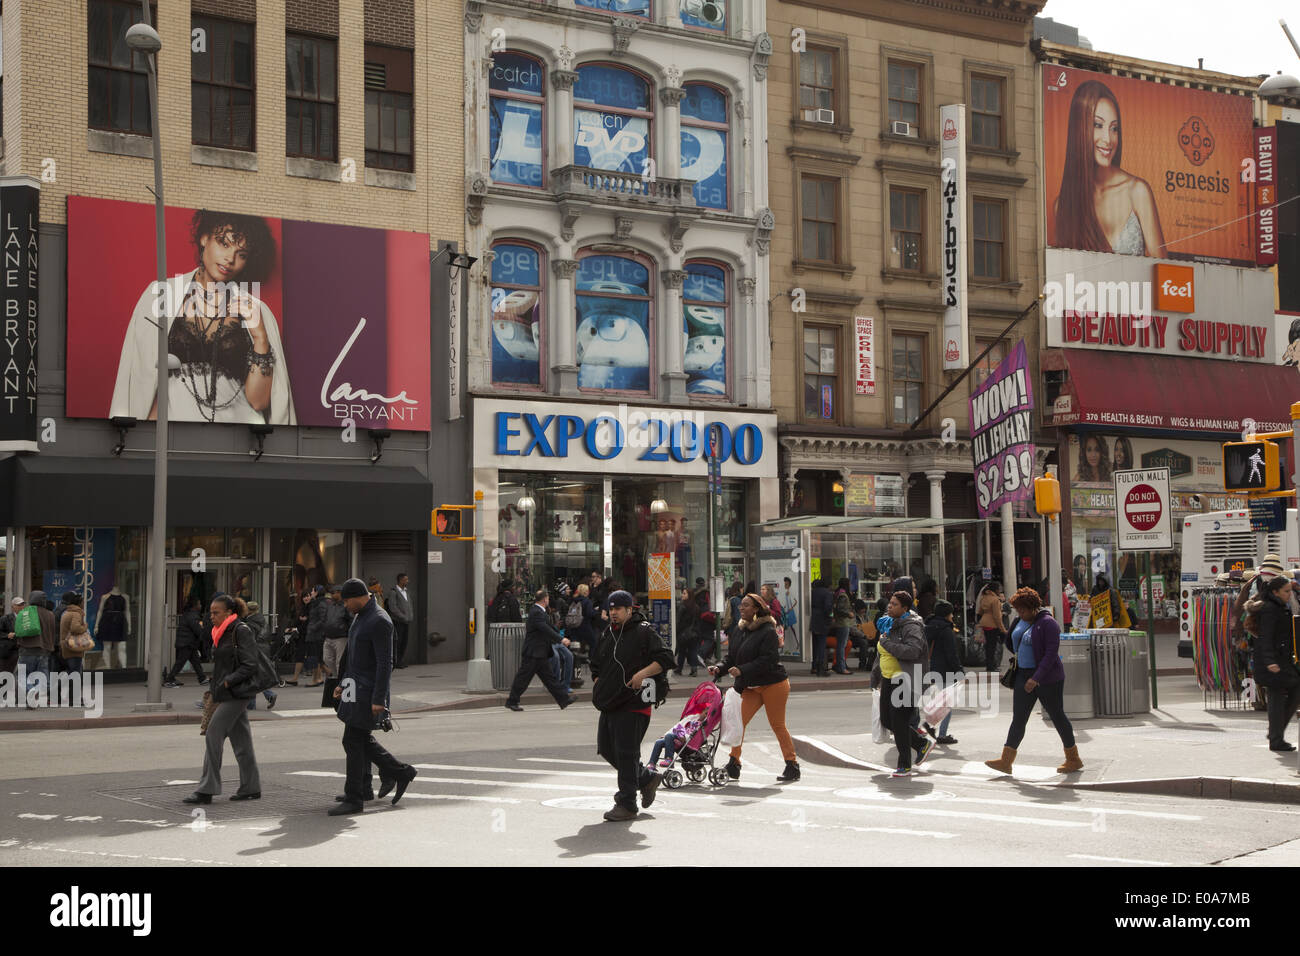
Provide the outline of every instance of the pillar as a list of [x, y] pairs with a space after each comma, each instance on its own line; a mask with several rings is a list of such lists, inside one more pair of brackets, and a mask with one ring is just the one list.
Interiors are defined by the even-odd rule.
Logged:
[[683, 287], [686, 274], [680, 267], [680, 255], [673, 253], [667, 262], [668, 268], [661, 272], [664, 294], [660, 312], [661, 319], [658, 337], [660, 343], [659, 364], [661, 371], [661, 396], [666, 403], [687, 403], [686, 383], [687, 377], [684, 371], [685, 338], [683, 312]]
[[1017, 587], [1018, 571], [1016, 564], [1013, 511], [1011, 502], [1002, 504], [1000, 513], [1003, 562], [1003, 586], [1008, 599]]
[[675, 180], [680, 178], [680, 135], [681, 123], [680, 104], [685, 95], [685, 90], [676, 86], [668, 86], [660, 89], [659, 96], [663, 108], [657, 117], [663, 131], [662, 148], [659, 152], [658, 174], [661, 178]]
[[575, 278], [578, 267], [577, 259], [552, 259], [551, 264], [555, 285], [555, 311], [548, 319], [546, 338], [548, 342], [552, 376], [550, 389], [552, 393], [577, 397], [578, 393], [578, 370], [576, 360], [576, 305]]
[[553, 158], [553, 168], [564, 168], [574, 164], [574, 129], [573, 88], [578, 78], [578, 72], [563, 68], [552, 69], [550, 76], [552, 88], [555, 92], [552, 102], [551, 117], [552, 136], [550, 145]]
[[[942, 470], [928, 470], [924, 473], [930, 484], [930, 518], [938, 522], [942, 522], [944, 517], [942, 483], [946, 473]], [[935, 576], [938, 587], [938, 592], [941, 597], [946, 597], [947, 582], [946, 577], [946, 558], [945, 535], [942, 524], [937, 524], [940, 533], [938, 541], [939, 565]]]

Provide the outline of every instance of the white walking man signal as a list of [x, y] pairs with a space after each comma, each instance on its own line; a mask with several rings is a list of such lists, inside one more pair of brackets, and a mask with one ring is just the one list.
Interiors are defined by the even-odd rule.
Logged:
[[1251, 466], [1251, 472], [1248, 481], [1253, 481], [1258, 477], [1263, 478], [1259, 471], [1264, 464], [1263, 458], [1260, 452], [1256, 451], [1249, 459]]

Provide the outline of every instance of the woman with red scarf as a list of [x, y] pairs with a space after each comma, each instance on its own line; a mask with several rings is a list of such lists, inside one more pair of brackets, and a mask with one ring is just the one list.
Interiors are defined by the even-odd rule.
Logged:
[[220, 774], [225, 740], [229, 738], [239, 767], [240, 787], [230, 800], [260, 799], [260, 777], [255, 758], [247, 709], [248, 700], [256, 697], [257, 653], [254, 634], [243, 620], [249, 612], [245, 603], [236, 597], [220, 593], [211, 600], [210, 609], [213, 670], [209, 690], [216, 705], [206, 728], [206, 748], [202, 776], [196, 791], [182, 801], [188, 804], [210, 804], [213, 795], [221, 794], [222, 787]]

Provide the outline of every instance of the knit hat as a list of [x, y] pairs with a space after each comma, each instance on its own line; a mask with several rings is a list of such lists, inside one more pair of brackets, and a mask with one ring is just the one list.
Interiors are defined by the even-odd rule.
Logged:
[[624, 607], [631, 608], [635, 606], [635, 602], [633, 596], [628, 592], [624, 590], [618, 590], [613, 592], [609, 595], [608, 602], [609, 607]]
[[349, 578], [342, 586], [341, 594], [344, 599], [368, 596], [370, 592], [364, 582], [358, 578]]
[[1265, 556], [1264, 560], [1258, 568], [1258, 573], [1264, 580], [1268, 580], [1279, 575], [1285, 574], [1285, 569], [1282, 564], [1278, 555], [1274, 554], [1270, 554]]

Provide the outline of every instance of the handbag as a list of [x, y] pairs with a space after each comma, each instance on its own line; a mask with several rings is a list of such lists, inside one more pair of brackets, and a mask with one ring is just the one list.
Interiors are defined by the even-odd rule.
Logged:
[[[254, 698], [257, 694], [274, 687], [282, 686], [276, 665], [271, 660], [268, 653], [256, 640], [251, 640], [257, 664], [254, 675], [230, 687], [231, 695], [238, 698]], [[248, 627], [243, 622], [239, 622], [236, 627]], [[251, 629], [248, 629], [249, 638], [252, 638]], [[236, 630], [236, 641], [240, 632]]]
[[1006, 672], [1000, 677], [999, 682], [1003, 687], [1009, 688], [1013, 688], [1018, 668], [1018, 663], [1013, 656], [1010, 666]]
[[199, 732], [201, 736], [205, 736], [211, 719], [218, 705], [211, 691], [205, 691], [203, 697], [203, 707]]

